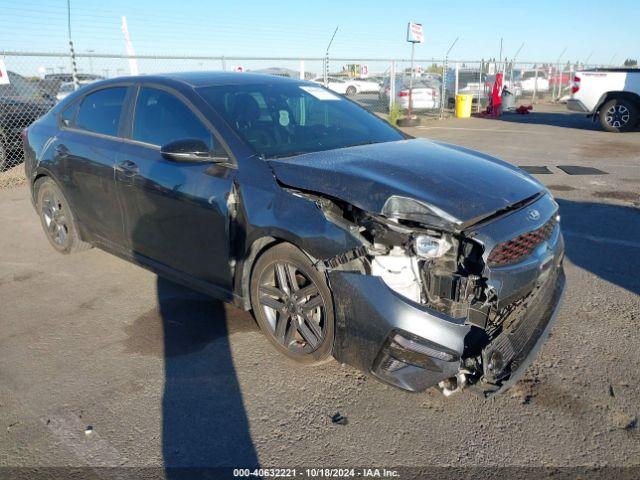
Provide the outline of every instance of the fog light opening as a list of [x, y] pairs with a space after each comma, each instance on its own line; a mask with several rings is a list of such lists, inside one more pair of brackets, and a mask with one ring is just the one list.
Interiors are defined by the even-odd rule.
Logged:
[[440, 382], [439, 382], [438, 386], [445, 397], [448, 397], [463, 390], [468, 384], [467, 372], [461, 371], [453, 377], [450, 377]]

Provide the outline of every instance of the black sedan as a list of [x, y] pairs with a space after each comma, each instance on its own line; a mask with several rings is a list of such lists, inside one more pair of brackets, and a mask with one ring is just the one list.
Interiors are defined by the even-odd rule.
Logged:
[[114, 79], [93, 83], [68, 96], [24, 133], [27, 174], [35, 206], [50, 244], [62, 254], [96, 246], [167, 277], [251, 311], [271, 343], [286, 356], [303, 363], [316, 363], [333, 356], [402, 389], [417, 391], [437, 385], [446, 395], [470, 385], [489, 395], [509, 387], [527, 367], [549, 331], [564, 286], [562, 238], [556, 204], [547, 190], [532, 177], [503, 161], [462, 148], [410, 137], [351, 101], [313, 83], [269, 76], [227, 73], [184, 73]]

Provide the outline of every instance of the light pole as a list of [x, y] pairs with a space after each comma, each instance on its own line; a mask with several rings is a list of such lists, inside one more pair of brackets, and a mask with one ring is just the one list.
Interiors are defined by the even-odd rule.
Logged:
[[328, 86], [329, 63], [329, 51], [332, 43], [338, 30], [339, 26], [337, 26], [332, 35], [329, 43], [326, 50], [324, 63], [325, 63], [324, 67], [323, 82], [324, 87], [327, 88]]
[[68, 35], [70, 51], [72, 67], [72, 76], [74, 85], [74, 89], [79, 89], [79, 84], [77, 76], [77, 70], [76, 59], [72, 40], [71, 29], [71, 21], [70, 0], [67, 0], [67, 17]]
[[[93, 66], [92, 57], [90, 56], [88, 57], [89, 63], [89, 70], [92, 75], [93, 73]], [[94, 51], [96, 50], [89, 49], [85, 51], [90, 54], [90, 55], [96, 52]]]
[[446, 93], [446, 74], [448, 67], [448, 58], [451, 51], [457, 42], [460, 37], [456, 37], [456, 39], [452, 43], [446, 53], [443, 68], [441, 87], [440, 110], [440, 118], [442, 118], [444, 114], [444, 109]]
[[554, 96], [553, 100], [555, 100], [556, 85], [557, 83], [558, 87], [557, 99], [559, 99], [561, 94], [561, 88], [562, 74], [563, 73], [559, 72], [560, 68], [560, 60], [565, 53], [568, 47], [565, 47], [557, 59], [556, 64], [556, 75], [559, 75], [559, 79], [557, 76], [556, 79], [552, 95]]

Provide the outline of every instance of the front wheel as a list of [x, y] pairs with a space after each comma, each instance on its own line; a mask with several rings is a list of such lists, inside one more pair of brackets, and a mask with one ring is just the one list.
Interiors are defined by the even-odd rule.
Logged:
[[255, 317], [262, 331], [281, 353], [300, 363], [319, 363], [331, 356], [334, 337], [334, 316], [332, 298], [324, 274], [318, 271], [307, 256], [293, 245], [283, 243], [275, 246], [259, 257], [253, 269], [250, 286], [251, 303]]
[[624, 132], [632, 130], [638, 122], [638, 115], [637, 110], [634, 104], [627, 100], [618, 98], [615, 98], [608, 101], [601, 107], [599, 117], [602, 128], [607, 131], [612, 132]]
[[349, 96], [354, 96], [357, 92], [356, 88], [353, 86], [349, 86], [346, 90], [346, 95]]

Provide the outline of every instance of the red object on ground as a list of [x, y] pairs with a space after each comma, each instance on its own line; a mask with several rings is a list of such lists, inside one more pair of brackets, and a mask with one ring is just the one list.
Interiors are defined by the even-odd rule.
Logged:
[[528, 114], [529, 112], [533, 110], [532, 104], [527, 106], [521, 105], [514, 111], [519, 114]]
[[495, 116], [499, 116], [501, 112], [502, 96], [502, 91], [503, 73], [497, 73], [495, 81], [493, 86], [492, 99], [491, 106], [492, 104], [492, 114]]
[[496, 117], [501, 114], [502, 94], [502, 88], [503, 74], [499, 72], [496, 76], [491, 95], [489, 99], [489, 105], [487, 106], [486, 113], [488, 115], [492, 115]]

